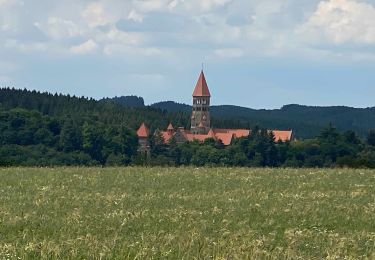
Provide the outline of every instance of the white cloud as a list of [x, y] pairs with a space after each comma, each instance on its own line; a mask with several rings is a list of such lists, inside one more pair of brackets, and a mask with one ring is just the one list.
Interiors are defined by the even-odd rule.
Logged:
[[170, 11], [174, 10], [178, 10], [182, 13], [183, 12], [188, 12], [192, 15], [196, 15], [202, 13], [206, 13], [211, 11], [216, 8], [225, 6], [226, 5], [235, 1], [231, 0], [188, 0], [190, 1], [182, 0], [172, 0], [174, 1], [169, 1], [167, 7]]
[[23, 42], [18, 40], [12, 39], [8, 39], [10, 40], [6, 40], [4, 44], [4, 48], [9, 49], [15, 50], [19, 51], [23, 53], [36, 52], [42, 52], [48, 50], [48, 46], [49, 47], [47, 43], [37, 42]]
[[76, 54], [86, 54], [91, 53], [97, 50], [98, 49], [98, 45], [97, 44], [94, 40], [91, 39], [79, 45], [71, 47], [70, 49], [71, 53]]
[[306, 40], [315, 43], [325, 43], [343, 44], [348, 43], [371, 44], [375, 44], [375, 9], [371, 4], [353, 0], [331, 0], [327, 1], [321, 1], [316, 10], [306, 23], [297, 29], [297, 33], [303, 37], [306, 37]]
[[11, 29], [9, 24], [4, 24], [2, 25], [1, 26], [1, 30], [4, 31], [9, 31]]
[[10, 84], [11, 80], [11, 79], [10, 77], [6, 75], [1, 75], [0, 73], [0, 87], [4, 87], [5, 84]]
[[17, 31], [19, 26], [19, 18], [17, 14], [20, 8], [21, 10], [24, 4], [23, 1], [15, 0], [0, 0], [0, 31], [13, 33]]
[[50, 37], [57, 40], [75, 37], [80, 35], [84, 32], [83, 31], [79, 26], [72, 21], [56, 17], [49, 17], [48, 20], [46, 24], [44, 24], [37, 22], [33, 24], [42, 31], [44, 32]]
[[129, 57], [152, 56], [157, 56], [162, 54], [163, 53], [161, 49], [157, 48], [149, 47], [140, 47], [128, 46], [121, 44], [109, 44], [104, 47], [103, 52], [104, 54], [109, 55], [125, 55]]
[[179, 0], [175, 0], [171, 1], [168, 5], [168, 9], [171, 11], [176, 8], [179, 2]]
[[125, 45], [140, 45], [143, 41], [142, 34], [137, 32], [124, 32], [114, 28], [104, 35], [104, 38], [102, 38], [103, 43], [117, 43]]
[[142, 22], [144, 18], [145, 17], [137, 12], [138, 11], [132, 10], [129, 14], [127, 18], [128, 20], [132, 20], [136, 22]]
[[104, 26], [112, 21], [112, 19], [109, 13], [108, 14], [102, 3], [97, 2], [89, 4], [84, 10], [83, 9], [82, 16], [86, 21], [90, 27]]
[[219, 6], [223, 6], [231, 2], [233, 0], [201, 0], [201, 7], [205, 10], [210, 10], [215, 7]]
[[18, 6], [16, 5], [22, 6], [24, 4], [23, 1], [17, 0], [0, 0], [0, 7], [4, 8], [2, 7], [14, 6]]
[[243, 56], [244, 55], [244, 51], [242, 49], [236, 48], [229, 48], [225, 49], [219, 49], [215, 50], [215, 54], [220, 57], [225, 58], [238, 58]]
[[161, 10], [166, 7], [169, 3], [169, 1], [167, 0], [150, 0], [146, 1], [134, 1], [134, 4], [135, 8], [142, 12], [150, 12], [154, 11]]
[[[331, 0], [327, 1], [311, 0], [180, 0], [137, 0], [133, 1], [113, 0], [69, 0], [44, 4], [25, 2], [21, 9], [21, 0], [0, 0], [0, 55], [2, 46], [24, 52], [45, 50], [47, 54], [59, 55], [66, 53], [89, 53], [97, 51], [96, 54], [114, 55], [120, 53], [127, 55], [138, 53], [154, 56], [169, 50], [182, 50], [186, 52], [206, 51], [220, 58], [235, 58], [247, 56], [301, 55], [307, 48], [312, 52], [311, 43], [332, 42], [338, 45], [349, 42], [375, 44], [375, 8], [364, 0]], [[366, 51], [356, 49], [357, 54]], [[72, 47], [78, 41], [83, 43]], [[5, 5], [14, 7], [3, 9]], [[12, 10], [5, 13], [5, 9]]]

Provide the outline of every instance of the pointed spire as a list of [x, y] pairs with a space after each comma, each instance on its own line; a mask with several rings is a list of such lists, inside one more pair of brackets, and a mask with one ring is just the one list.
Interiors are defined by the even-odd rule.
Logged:
[[147, 138], [149, 135], [149, 130], [145, 124], [144, 121], [140, 127], [137, 132], [137, 136], [140, 138]]
[[167, 132], [169, 136], [173, 135], [174, 131], [174, 128], [172, 124], [170, 123], [167, 129]]
[[205, 77], [203, 70], [202, 70], [200, 74], [199, 78], [194, 91], [193, 93], [193, 97], [211, 97], [210, 93]]
[[171, 124], [173, 123], [170, 123], [167, 129], [168, 130], [172, 130], [173, 132], [174, 128], [173, 125]]

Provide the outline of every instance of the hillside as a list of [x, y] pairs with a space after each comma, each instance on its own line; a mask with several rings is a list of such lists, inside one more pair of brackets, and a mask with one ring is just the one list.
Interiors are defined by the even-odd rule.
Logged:
[[117, 104], [127, 107], [145, 107], [144, 100], [142, 97], [134, 96], [120, 96], [122, 97], [106, 98], [101, 100], [104, 101], [112, 101]]
[[[262, 109], [258, 110], [239, 106], [229, 105], [211, 106], [212, 120], [213, 126], [218, 127], [223, 125], [234, 128], [239, 127], [251, 127], [257, 125], [265, 128], [286, 130], [293, 129], [297, 138], [311, 138], [319, 134], [322, 129], [331, 123], [341, 131], [352, 130], [364, 138], [367, 135], [370, 129], [375, 129], [375, 107], [369, 108], [356, 108], [341, 106], [321, 107], [292, 104], [283, 106], [281, 109], [274, 109], [270, 110]], [[164, 101], [150, 105], [151, 108], [159, 109], [173, 113], [179, 113], [190, 114], [192, 109], [190, 105], [178, 103], [171, 101]], [[117, 97], [112, 99], [106, 99], [106, 101], [112, 101], [126, 107], [133, 107], [135, 97]], [[139, 107], [142, 102], [138, 102], [135, 107]], [[138, 101], [143, 99], [137, 96]]]
[[[157, 129], [164, 129], [171, 122], [176, 126], [190, 127], [190, 109], [187, 105], [164, 103], [167, 107], [158, 108], [157, 105], [151, 106], [131, 107], [108, 100], [99, 101], [82, 97], [5, 88], [0, 90], [0, 166], [45, 166], [68, 165], [193, 165], [198, 166], [211, 165], [224, 166], [275, 167], [279, 166], [298, 167], [375, 167], [375, 131], [370, 134], [366, 142], [351, 131], [341, 132], [331, 126], [320, 129], [331, 121], [344, 128], [352, 126], [355, 130], [361, 130], [364, 134], [374, 124], [372, 109], [363, 110], [339, 107], [327, 108], [314, 108], [291, 105], [278, 110], [254, 110], [232, 106], [221, 106], [213, 107], [212, 126], [220, 128], [252, 128], [257, 124], [269, 128], [292, 128], [300, 142], [284, 143], [275, 143], [274, 136], [263, 129], [256, 131], [248, 138], [234, 140], [230, 146], [223, 146], [220, 140], [208, 140], [204, 143], [194, 142], [166, 146], [159, 135], [150, 135], [150, 158], [137, 153], [138, 139], [135, 131], [143, 120], [151, 129], [152, 134]], [[168, 105], [172, 105], [187, 112], [167, 112]], [[312, 139], [301, 140], [301, 137], [316, 137]], [[120, 99], [134, 101], [130, 99]]]
[[[143, 98], [134, 96], [126, 97], [119, 97], [98, 101], [81, 97], [44, 93], [33, 91], [4, 88], [0, 90], [0, 108], [7, 110], [15, 108], [22, 108], [28, 110], [35, 110], [44, 115], [55, 117], [73, 117], [82, 124], [85, 120], [98, 121], [104, 124], [123, 124], [134, 130], [144, 121], [153, 129], [164, 129], [170, 121], [176, 126], [188, 127], [191, 109], [189, 105], [176, 103], [172, 101], [155, 103], [150, 106], [144, 106]], [[259, 126], [271, 129], [293, 129], [297, 138], [310, 138], [318, 135], [322, 128], [331, 123], [340, 130], [352, 130], [364, 138], [370, 129], [375, 129], [375, 108], [354, 108], [341, 106], [337, 107], [316, 107], [296, 105], [286, 105], [280, 109], [268, 110], [258, 110], [242, 107], [229, 105], [211, 106], [212, 118], [212, 126], [217, 127], [234, 128]]]
[[[280, 109], [266, 110], [265, 109], [259, 110], [230, 105], [211, 106], [211, 112], [213, 117], [223, 119], [221, 120], [229, 119], [247, 122], [251, 125], [260, 125], [272, 129], [293, 129], [297, 137], [302, 138], [310, 138], [317, 135], [324, 127], [331, 123], [341, 130], [352, 130], [356, 132], [361, 136], [366, 136], [370, 129], [375, 129], [375, 108], [354, 108], [342, 106], [322, 107], [305, 106], [293, 104], [284, 106]], [[176, 112], [180, 111], [188, 113], [191, 111], [191, 106], [168, 101], [152, 104], [151, 107], [158, 108], [172, 112]]]

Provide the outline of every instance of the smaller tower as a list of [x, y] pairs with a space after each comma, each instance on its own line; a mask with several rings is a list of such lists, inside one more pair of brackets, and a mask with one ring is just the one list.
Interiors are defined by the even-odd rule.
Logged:
[[191, 132], [194, 134], [207, 134], [211, 128], [210, 123], [210, 110], [209, 112], [210, 104], [210, 99], [211, 95], [207, 84], [203, 70], [202, 70], [195, 88], [193, 94], [193, 109], [191, 119]]
[[137, 132], [138, 140], [138, 152], [143, 153], [149, 153], [150, 151], [150, 147], [148, 139], [149, 135], [149, 130], [145, 124], [146, 123], [142, 123], [142, 124], [140, 127]]

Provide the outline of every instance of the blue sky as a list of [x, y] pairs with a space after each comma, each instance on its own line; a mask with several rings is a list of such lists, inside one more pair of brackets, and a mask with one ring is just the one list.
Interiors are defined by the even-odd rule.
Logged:
[[72, 94], [97, 98], [127, 95], [138, 95], [144, 97], [147, 104], [164, 100], [190, 103], [193, 89], [204, 61], [207, 80], [212, 94], [213, 104], [232, 104], [255, 108], [278, 108], [286, 104], [295, 103], [309, 105], [344, 105], [358, 107], [375, 107], [375, 0], [154, 0], [0, 0], [0, 86], [6, 86]]

